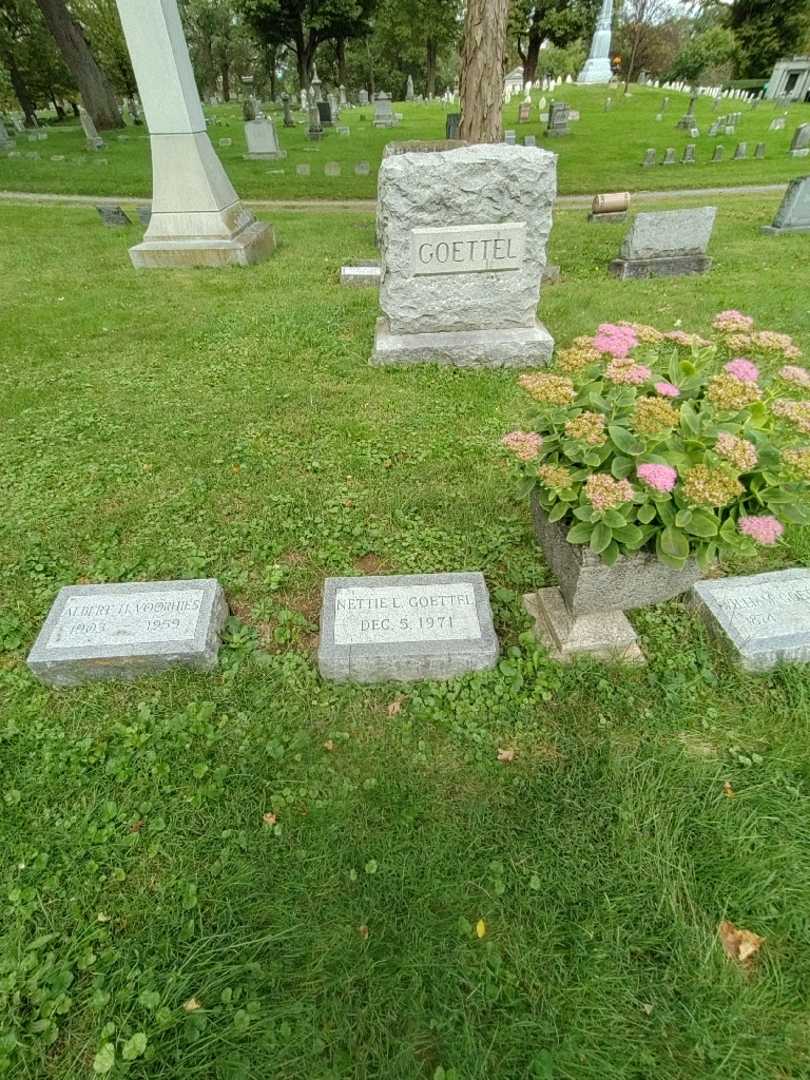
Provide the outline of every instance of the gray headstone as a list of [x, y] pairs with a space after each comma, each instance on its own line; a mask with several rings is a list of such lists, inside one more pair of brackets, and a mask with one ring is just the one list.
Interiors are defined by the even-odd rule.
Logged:
[[692, 600], [712, 631], [725, 643], [741, 666], [748, 671], [769, 671], [782, 662], [807, 662], [810, 658], [810, 569], [796, 568], [754, 575], [702, 581], [693, 586]]
[[705, 254], [711, 235], [716, 215], [716, 207], [700, 207], [702, 208], [653, 212], [644, 212], [637, 214], [629, 231], [623, 242], [621, 252], [622, 257], [630, 259], [637, 258], [644, 259], [699, 254]]
[[350, 128], [346, 126], [338, 126], [336, 129], [338, 136], [350, 136]]
[[505, 144], [510, 145], [516, 145], [516, 132], [513, 130], [506, 130], [504, 133], [504, 140]]
[[524, 138], [524, 146], [536, 147], [536, 137], [533, 135], [525, 135]]
[[367, 90], [364, 88], [359, 91], [358, 96], [358, 101], [360, 106], [367, 106], [369, 103], [369, 96]]
[[57, 154], [58, 155], [51, 155], [49, 159], [53, 162], [62, 162], [66, 160], [65, 155], [61, 155]]
[[233, 139], [227, 137], [225, 138], [220, 138], [218, 141], [218, 145], [223, 148], [231, 147]]
[[469, 672], [495, 667], [499, 652], [486, 585], [481, 573], [451, 573], [447, 574], [330, 578], [325, 582], [321, 622], [321, 638], [317, 661], [323, 679], [364, 683], [450, 678]]
[[791, 180], [782, 202], [775, 216], [773, 225], [764, 227], [762, 231], [771, 234], [798, 232], [805, 233], [810, 232], [810, 175]]
[[708, 136], [713, 138], [717, 136], [719, 131], [719, 124], [715, 122], [711, 124], [708, 130]]
[[810, 122], [806, 122], [797, 127], [792, 139], [790, 147], [791, 152], [803, 149], [810, 147]]
[[648, 167], [656, 165], [657, 161], [656, 151], [655, 148], [650, 148], [646, 150], [644, 159], [642, 163], [643, 167]]
[[733, 136], [737, 130], [733, 124], [729, 124], [724, 127], [724, 134], [727, 136]]
[[769, 126], [769, 130], [774, 131], [779, 130], [783, 130], [786, 125], [786, 120], [784, 116], [780, 117], [775, 117], [771, 122]]
[[695, 163], [695, 144], [687, 144], [684, 149], [681, 163], [686, 164]]
[[367, 161], [361, 161], [354, 164], [354, 174], [360, 176], [366, 176], [370, 174], [370, 163]]
[[330, 161], [332, 162], [326, 162], [324, 166], [324, 173], [326, 176], [335, 177], [341, 175], [341, 162]]
[[747, 142], [743, 141], [737, 144], [733, 158], [735, 160], [747, 159]]
[[713, 156], [710, 163], [718, 163], [724, 160], [725, 147], [721, 144], [715, 145]]
[[132, 223], [130, 219], [120, 206], [103, 205], [96, 205], [96, 209], [104, 225], [110, 227], [126, 226]]
[[61, 589], [28, 657], [28, 666], [40, 680], [55, 687], [72, 686], [89, 680], [132, 679], [182, 665], [207, 672], [216, 666], [220, 632], [228, 612], [223, 592], [216, 579], [71, 586]]
[[340, 281], [341, 286], [360, 287], [378, 287], [380, 282], [380, 269], [379, 262], [341, 266]]
[[396, 125], [396, 119], [393, 113], [390, 96], [381, 91], [376, 96], [374, 100], [374, 114], [373, 125], [376, 127], [391, 127]]
[[286, 152], [281, 150], [273, 122], [268, 118], [248, 120], [244, 125], [245, 136], [247, 145], [246, 158], [260, 160], [274, 160], [286, 158]]
[[756, 145], [754, 157], [757, 159], [763, 159], [765, 156], [766, 147], [764, 142], [760, 142]]
[[151, 206], [138, 205], [137, 212], [140, 224], [146, 227], [150, 224], [152, 213]]
[[546, 136], [561, 136], [569, 134], [569, 129], [568, 125], [569, 117], [569, 106], [563, 102], [552, 102], [549, 114], [549, 121], [546, 131]]
[[677, 163], [675, 149], [671, 147], [668, 147], [665, 152], [665, 156], [662, 162], [662, 165], [673, 165]]
[[450, 113], [446, 115], [445, 139], [458, 139], [461, 114], [459, 113]]
[[309, 163], [301, 163], [296, 165], [296, 174], [299, 176], [309, 176], [311, 173], [311, 167]]

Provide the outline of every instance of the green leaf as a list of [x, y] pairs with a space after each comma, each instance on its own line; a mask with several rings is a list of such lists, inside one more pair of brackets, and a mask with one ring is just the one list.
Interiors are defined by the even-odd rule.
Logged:
[[620, 528], [613, 530], [614, 539], [629, 548], [637, 548], [644, 542], [644, 534], [640, 528], [634, 524], [630, 523], [626, 523]]
[[592, 528], [591, 524], [584, 522], [577, 522], [569, 531], [566, 537], [568, 543], [575, 544], [582, 544], [587, 543], [590, 539]]
[[779, 518], [790, 524], [797, 524], [801, 525], [810, 523], [810, 511], [807, 506], [797, 502], [797, 503], [791, 506], [787, 505], [779, 505], [777, 512]]
[[617, 509], [609, 509], [602, 514], [602, 521], [612, 529], [620, 528], [626, 524], [626, 520], [623, 514], [621, 514]]
[[619, 450], [624, 454], [637, 455], [643, 452], [644, 448], [644, 443], [625, 428], [618, 425], [609, 425], [608, 430], [610, 437]]
[[594, 527], [591, 535], [590, 544], [591, 549], [594, 553], [599, 554], [605, 550], [611, 542], [612, 538], [612, 532], [609, 526], [600, 521]]
[[683, 528], [689, 524], [692, 518], [692, 509], [683, 509], [678, 512], [675, 517], [675, 525], [679, 528]]
[[93, 1070], [95, 1074], [102, 1075], [108, 1073], [112, 1070], [115, 1062], [115, 1049], [113, 1044], [108, 1042], [104, 1044], [95, 1056], [93, 1063]]
[[646, 503], [640, 507], [637, 513], [638, 520], [645, 524], [650, 522], [656, 517], [656, 506], [651, 503]]
[[693, 405], [686, 400], [682, 405], [680, 411], [680, 425], [685, 432], [692, 435], [697, 435], [700, 431], [700, 419]]
[[548, 521], [552, 523], [557, 521], [564, 517], [569, 508], [564, 502], [558, 501], [548, 513]]
[[689, 543], [687, 538], [683, 533], [670, 525], [661, 532], [660, 537], [661, 550], [667, 555], [674, 559], [683, 561], [688, 557], [689, 551]]
[[611, 472], [615, 479], [624, 479], [632, 472], [635, 466], [635, 462], [631, 458], [620, 455], [616, 455], [611, 464]]
[[686, 523], [684, 527], [687, 533], [703, 538], [714, 537], [718, 531], [718, 521], [710, 512], [703, 510], [696, 510], [691, 513], [689, 522]]
[[613, 565], [616, 561], [620, 553], [618, 544], [613, 540], [610, 545], [601, 553], [601, 557], [604, 563], [608, 565]]
[[658, 514], [666, 526], [670, 526], [674, 525], [675, 519], [675, 512], [673, 508], [671, 500], [667, 499], [665, 500], [655, 500], [655, 506]]
[[141, 1032], [137, 1032], [129, 1039], [125, 1043], [122, 1049], [122, 1056], [123, 1060], [130, 1061], [135, 1060], [143, 1054], [147, 1045], [147, 1037], [145, 1033]]
[[517, 494], [519, 498], [526, 498], [530, 495], [537, 485], [537, 478], [534, 476], [523, 475], [520, 479], [517, 486]]
[[573, 514], [579, 521], [590, 522], [593, 520], [594, 512], [593, 508], [589, 506], [579, 506], [574, 509]]
[[144, 990], [139, 994], [138, 1001], [141, 1006], [152, 1011], [160, 1004], [160, 995], [158, 991], [152, 990]]

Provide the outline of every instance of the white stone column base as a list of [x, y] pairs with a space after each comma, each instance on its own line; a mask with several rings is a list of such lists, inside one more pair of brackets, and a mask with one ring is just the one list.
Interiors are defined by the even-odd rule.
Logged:
[[128, 250], [134, 268], [147, 268], [222, 267], [228, 265], [247, 266], [261, 261], [270, 255], [274, 247], [274, 235], [272, 224], [253, 220], [244, 228], [229, 239], [199, 238], [178, 238], [162, 240], [146, 240]]
[[444, 331], [398, 334], [391, 333], [387, 318], [382, 317], [377, 321], [373, 353], [370, 361], [372, 365], [403, 365], [430, 363], [470, 368], [493, 367], [511, 367], [520, 368], [545, 366], [551, 358], [555, 343], [545, 326], [537, 320], [531, 327], [459, 331]]
[[577, 84], [606, 84], [610, 82], [612, 78], [612, 70], [609, 58], [588, 59], [577, 78]]

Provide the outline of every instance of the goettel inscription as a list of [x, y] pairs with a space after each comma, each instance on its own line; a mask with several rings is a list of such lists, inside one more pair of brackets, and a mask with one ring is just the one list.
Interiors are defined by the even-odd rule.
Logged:
[[379, 576], [327, 579], [324, 590], [318, 662], [323, 678], [361, 682], [377, 682], [391, 680], [446, 679], [465, 672], [487, 669], [497, 663], [498, 649], [486, 586], [481, 573], [469, 572], [427, 575]]
[[411, 271], [414, 276], [476, 272], [520, 270], [524, 262], [526, 225], [522, 222], [490, 225], [466, 225], [441, 228], [415, 228], [411, 230]]

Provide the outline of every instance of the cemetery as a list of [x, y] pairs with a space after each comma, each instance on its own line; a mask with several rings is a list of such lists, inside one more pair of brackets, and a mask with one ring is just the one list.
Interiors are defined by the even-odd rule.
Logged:
[[0, 552], [0, 1075], [42, 1077], [399, 1077], [418, 1080], [803, 1076], [810, 1068], [806, 1039], [810, 681], [810, 207], [810, 103], [716, 95], [639, 74], [626, 88], [610, 66], [611, 0], [606, 0], [570, 77], [526, 87], [509, 52], [498, 138], [469, 133], [477, 92], [450, 86], [427, 101], [418, 69], [396, 86], [339, 84], [324, 48], [301, 88], [290, 74], [277, 101], [265, 100], [248, 75], [230, 103], [202, 101], [198, 58], [174, 0], [119, 0], [122, 34], [137, 86], [124, 130], [41, 111], [34, 139], [13, 110], [0, 110], [0, 447], [4, 493]]

